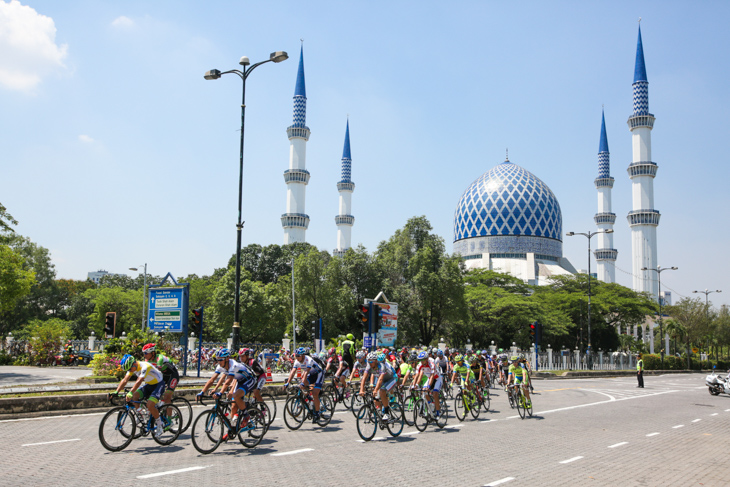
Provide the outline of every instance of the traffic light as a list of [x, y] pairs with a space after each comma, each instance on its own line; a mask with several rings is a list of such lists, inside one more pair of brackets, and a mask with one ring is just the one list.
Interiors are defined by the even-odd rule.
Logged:
[[370, 317], [370, 309], [369, 305], [358, 305], [357, 310], [357, 314], [363, 328], [366, 330], [370, 327], [368, 325]]
[[374, 311], [373, 320], [373, 331], [374, 333], [379, 331], [381, 325], [382, 319], [382, 315], [383, 311], [381, 307], [375, 304], [373, 304]]
[[534, 340], [536, 336], [537, 328], [537, 322], [534, 322], [530, 324], [530, 335], [534, 342]]
[[116, 312], [107, 312], [105, 317], [104, 332], [106, 338], [114, 338], [115, 330], [116, 316]]
[[536, 343], [538, 343], [542, 341], [543, 337], [543, 324], [539, 322], [536, 322]]
[[192, 310], [192, 319], [190, 323], [189, 331], [195, 335], [201, 338], [203, 317], [203, 307]]

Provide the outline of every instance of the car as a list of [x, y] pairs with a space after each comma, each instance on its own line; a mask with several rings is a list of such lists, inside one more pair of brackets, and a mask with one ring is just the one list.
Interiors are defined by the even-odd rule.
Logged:
[[94, 350], [78, 350], [77, 357], [78, 363], [85, 365], [89, 364], [96, 354], [101, 352]]

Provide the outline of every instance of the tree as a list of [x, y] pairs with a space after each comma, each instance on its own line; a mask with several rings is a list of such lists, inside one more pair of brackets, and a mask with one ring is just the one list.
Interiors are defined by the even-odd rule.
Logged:
[[90, 329], [94, 331], [97, 336], [103, 336], [103, 327], [107, 312], [116, 312], [116, 323], [115, 336], [118, 337], [125, 333], [129, 334], [134, 328], [141, 328], [142, 302], [142, 290], [128, 290], [118, 287], [99, 287], [90, 289], [82, 293], [84, 297], [93, 302], [94, 306], [92, 313], [88, 316]]
[[12, 234], [15, 232], [11, 225], [17, 225], [18, 223], [7, 211], [6, 207], [0, 203], [0, 243], [7, 243], [8, 236], [2, 234]]
[[0, 318], [0, 333], [4, 334], [10, 330], [10, 323], [3, 318], [12, 310], [16, 307], [16, 303], [30, 293], [31, 288], [35, 281], [35, 272], [30, 269], [24, 268], [24, 259], [19, 253], [15, 252], [7, 245], [0, 244]]
[[705, 305], [700, 298], [693, 299], [686, 297], [680, 300], [676, 305], [668, 306], [667, 311], [685, 330], [684, 334], [686, 343], [687, 352], [688, 368], [691, 368], [690, 363], [690, 347], [691, 343], [696, 343], [705, 333], [705, 326], [707, 322]]

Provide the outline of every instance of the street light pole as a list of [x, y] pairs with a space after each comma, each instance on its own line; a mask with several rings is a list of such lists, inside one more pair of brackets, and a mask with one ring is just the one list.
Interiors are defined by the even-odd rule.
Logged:
[[268, 60], [256, 63], [251, 65], [248, 57], [244, 56], [240, 58], [239, 63], [243, 68], [240, 70], [236, 69], [223, 72], [215, 69], [206, 72], [204, 76], [205, 80], [213, 80], [218, 79], [224, 74], [236, 74], [241, 78], [242, 82], [241, 120], [240, 141], [239, 166], [238, 220], [236, 225], [237, 231], [236, 264], [235, 281], [234, 315], [232, 349], [237, 351], [240, 334], [240, 313], [239, 309], [240, 301], [240, 271], [241, 237], [243, 225], [242, 216], [242, 195], [243, 173], [244, 149], [245, 109], [246, 81], [251, 72], [257, 67], [268, 62], [280, 63], [288, 58], [287, 52], [281, 51], [271, 53]]
[[705, 294], [706, 298], [706, 319], [709, 325], [709, 303], [708, 298], [709, 294], [714, 293], [720, 293], [723, 291], [721, 290], [710, 291], [707, 289], [703, 290], [705, 291], [699, 290], [694, 290], [693, 293], [700, 293]]
[[593, 232], [581, 233], [569, 232], [565, 235], [570, 236], [581, 235], [587, 237], [588, 243], [588, 297], [587, 340], [587, 365], [589, 370], [592, 370], [593, 366], [591, 344], [591, 271], [590, 273], [591, 265], [591, 241], [592, 237], [598, 234], [604, 233], [608, 234], [613, 233], [613, 229], [607, 229], [605, 230], [600, 230]]
[[663, 319], [662, 306], [663, 304], [661, 294], [661, 272], [668, 270], [677, 270], [677, 267], [666, 268], [662, 268], [658, 265], [657, 268], [649, 268], [645, 267], [641, 268], [642, 271], [649, 270], [656, 272], [658, 276], [658, 293], [659, 312], [660, 334], [660, 348], [661, 366], [663, 370], [664, 364], [664, 359], [665, 353], [664, 349], [665, 341], [663, 329]]
[[[141, 325], [143, 330], [146, 330], [146, 315], [147, 289], [147, 262], [144, 265], [144, 282], [143, 295], [142, 318], [142, 323]], [[129, 268], [129, 270], [138, 271], [138, 268], [143, 266], [141, 264], [137, 267]]]

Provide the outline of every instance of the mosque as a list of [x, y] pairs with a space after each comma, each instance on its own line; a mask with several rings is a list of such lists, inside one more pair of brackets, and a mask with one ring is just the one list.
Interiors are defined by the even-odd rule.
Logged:
[[[562, 253], [562, 214], [558, 200], [548, 186], [534, 174], [507, 159], [484, 173], [467, 188], [459, 200], [454, 217], [454, 253], [460, 254], [467, 268], [482, 268], [508, 273], [532, 285], [548, 284], [550, 277], [577, 273], [575, 269]], [[658, 299], [657, 279], [651, 274], [657, 267], [657, 246], [656, 231], [661, 213], [653, 208], [653, 183], [657, 170], [657, 164], [651, 161], [651, 132], [655, 118], [649, 111], [648, 83], [645, 66], [641, 33], [639, 28], [633, 88], [633, 113], [627, 121], [632, 136], [633, 160], [627, 170], [632, 183], [633, 209], [627, 216], [632, 236], [632, 269], [634, 290], [648, 293]], [[597, 250], [593, 253], [598, 265], [597, 278], [605, 282], [615, 282], [615, 263], [618, 252], [613, 246], [613, 228], [616, 216], [611, 210], [611, 191], [615, 182], [610, 173], [610, 156], [604, 116], [602, 117], [598, 156], [598, 175], [594, 182], [598, 193], [598, 205], [594, 220], [597, 227]]]
[[[576, 274], [576, 270], [563, 254], [562, 212], [557, 197], [541, 179], [508, 158], [483, 174], [465, 190], [458, 203], [453, 222], [454, 235], [453, 252], [461, 255], [467, 268], [483, 268], [508, 273], [532, 285], [545, 285], [554, 276]], [[627, 170], [632, 186], [633, 209], [627, 216], [631, 232], [633, 289], [658, 298], [657, 280], [653, 274], [657, 268], [657, 244], [656, 231], [661, 214], [653, 207], [653, 181], [657, 172], [657, 164], [651, 161], [651, 134], [655, 118], [649, 111], [648, 86], [641, 33], [639, 26], [633, 87], [633, 112], [627, 122], [632, 137], [632, 161]], [[310, 175], [306, 168], [306, 146], [311, 133], [306, 124], [306, 91], [302, 48], [300, 55], [294, 98], [293, 123], [287, 130], [290, 146], [289, 168], [283, 173], [287, 189], [286, 212], [281, 217], [285, 244], [305, 241], [310, 218], [305, 212], [305, 194]], [[597, 211], [594, 218], [597, 229], [597, 245], [594, 254], [597, 264], [597, 278], [605, 282], [615, 282], [615, 263], [618, 252], [613, 246], [613, 226], [617, 217], [611, 210], [611, 196], [614, 180], [610, 173], [610, 156], [604, 115], [602, 115], [598, 156], [598, 173], [594, 182], [598, 195]], [[340, 180], [336, 184], [339, 194], [339, 214], [334, 217], [337, 230], [337, 245], [332, 254], [343, 255], [351, 246], [351, 232], [355, 220], [351, 210], [355, 185], [351, 178], [352, 164], [348, 121], [346, 127]]]

